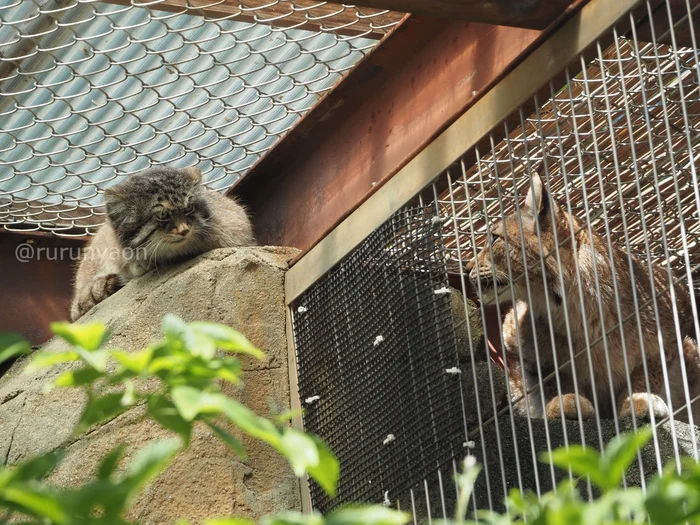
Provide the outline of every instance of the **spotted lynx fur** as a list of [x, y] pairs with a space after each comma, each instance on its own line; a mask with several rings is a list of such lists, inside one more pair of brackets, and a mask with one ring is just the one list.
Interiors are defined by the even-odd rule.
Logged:
[[[600, 418], [611, 418], [615, 410], [620, 417], [630, 416], [647, 417], [652, 409], [657, 418], [669, 415], [669, 400], [677, 419], [688, 421], [685, 390], [687, 385], [691, 400], [700, 393], [700, 359], [696, 342], [691, 338], [693, 322], [689, 296], [681, 286], [670, 286], [667, 271], [654, 267], [652, 288], [647, 264], [631, 257], [632, 276], [627, 252], [613, 244], [612, 259], [607, 241], [596, 234], [589, 235], [584, 222], [568, 214], [553, 200], [539, 176], [535, 175], [521, 210], [491, 224], [489, 242], [469, 265], [470, 279], [480, 292], [483, 304], [509, 303], [515, 297], [514, 307], [505, 317], [502, 334], [509, 359], [508, 373], [514, 399], [522, 399], [514, 406], [519, 412], [538, 417], [559, 417], [588, 419], [595, 416], [595, 397]], [[538, 380], [555, 372], [555, 361], [559, 368], [560, 393], [554, 378], [543, 382], [541, 391]], [[692, 405], [693, 420], [700, 423], [700, 401]], [[687, 382], [682, 381], [681, 362], [687, 370]], [[622, 331], [618, 326], [618, 297], [622, 324]], [[527, 266], [530, 295], [523, 274]], [[653, 300], [654, 293], [658, 310], [658, 325]], [[668, 371], [668, 384], [664, 379], [663, 364]], [[557, 259], [555, 249], [555, 234], [559, 246]], [[675, 302], [678, 322], [672, 311]], [[645, 367], [649, 378], [648, 389], [645, 377]], [[578, 388], [578, 399], [575, 391], [574, 377]]]

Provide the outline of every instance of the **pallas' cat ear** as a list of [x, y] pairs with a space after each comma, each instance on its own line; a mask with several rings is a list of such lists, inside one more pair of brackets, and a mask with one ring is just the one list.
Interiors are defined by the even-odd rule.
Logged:
[[125, 216], [129, 214], [127, 199], [127, 196], [120, 184], [105, 190], [104, 194], [105, 206], [108, 218], [113, 225], [118, 226], [123, 222]]
[[182, 169], [182, 171], [188, 179], [192, 184], [197, 184], [201, 183], [202, 178], [202, 174], [200, 169], [195, 167], [190, 167]]

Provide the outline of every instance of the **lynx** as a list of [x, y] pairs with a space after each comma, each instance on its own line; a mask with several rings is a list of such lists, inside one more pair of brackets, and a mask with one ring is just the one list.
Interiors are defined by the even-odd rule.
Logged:
[[[539, 176], [534, 175], [524, 203], [519, 211], [491, 224], [488, 243], [468, 266], [470, 280], [480, 291], [480, 300], [487, 305], [514, 301], [513, 309], [505, 316], [503, 327], [504, 344], [509, 358], [508, 373], [517, 411], [539, 417], [591, 418], [595, 416], [595, 399], [600, 417], [611, 418], [614, 410], [620, 416], [649, 417], [651, 410], [657, 418], [669, 415], [669, 400], [677, 419], [688, 421], [689, 411], [684, 389], [687, 385], [691, 400], [700, 393], [700, 359], [696, 343], [691, 337], [693, 324], [689, 296], [681, 286], [669, 286], [667, 271], [654, 267], [652, 288], [648, 267], [613, 243], [612, 256], [607, 242], [597, 234], [589, 235], [584, 222], [569, 214], [553, 200]], [[700, 421], [700, 402], [691, 405], [694, 422]], [[559, 368], [560, 391], [554, 378], [538, 382]], [[687, 383], [682, 380], [682, 360], [687, 372]], [[664, 380], [663, 364], [667, 368], [668, 382]], [[677, 308], [677, 323], [673, 311], [674, 301]], [[658, 318], [654, 308], [655, 294]]]

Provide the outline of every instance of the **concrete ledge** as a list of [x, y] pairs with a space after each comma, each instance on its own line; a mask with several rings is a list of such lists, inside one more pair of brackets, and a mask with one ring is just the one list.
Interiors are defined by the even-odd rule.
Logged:
[[[284, 277], [288, 262], [298, 251], [285, 248], [256, 247], [216, 250], [182, 264], [151, 272], [132, 282], [86, 314], [80, 322], [102, 321], [113, 331], [107, 347], [129, 350], [140, 349], [160, 336], [160, 322], [165, 313], [174, 313], [187, 321], [202, 320], [224, 323], [239, 330], [268, 355], [265, 361], [243, 361], [245, 387], [227, 392], [259, 414], [268, 416], [270, 402], [281, 410], [290, 407], [284, 293]], [[300, 508], [298, 482], [285, 461], [270, 448], [253, 440], [242, 438], [249, 457], [243, 462], [213, 436], [207, 427], [195, 429], [190, 449], [180, 455], [162, 476], [149, 487], [135, 504], [131, 518], [147, 523], [173, 523], [181, 517], [198, 524], [207, 517], [233, 515], [256, 519], [268, 513]], [[81, 391], [56, 389], [46, 394], [42, 387], [71, 365], [26, 374], [21, 371], [26, 360], [16, 363], [0, 380], [0, 463], [12, 464], [64, 445], [67, 450], [67, 457], [51, 478], [59, 485], [77, 484], [90, 479], [100, 458], [120, 443], [127, 443], [129, 454], [168, 433], [156, 424], [142, 418], [142, 408], [138, 407], [70, 442], [72, 431], [78, 420], [84, 401]], [[67, 348], [62, 341], [54, 338], [44, 346], [48, 352], [59, 352]]]

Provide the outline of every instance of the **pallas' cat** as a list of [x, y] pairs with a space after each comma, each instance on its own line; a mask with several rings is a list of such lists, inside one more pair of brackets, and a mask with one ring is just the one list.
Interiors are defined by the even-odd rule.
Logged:
[[[595, 396], [599, 417], [609, 418], [613, 415], [647, 417], [651, 409], [658, 418], [669, 415], [669, 404], [679, 420], [688, 421], [685, 387], [689, 390], [691, 400], [700, 393], [700, 359], [696, 342], [691, 338], [693, 321], [689, 296], [682, 286], [672, 284], [664, 268], [653, 268], [652, 285], [647, 264], [632, 257], [613, 240], [611, 254], [608, 241], [596, 234], [590, 235], [586, 223], [569, 214], [553, 200], [539, 176], [535, 174], [524, 203], [518, 211], [491, 223], [488, 243], [468, 266], [471, 281], [480, 292], [480, 300], [487, 305], [514, 301], [514, 308], [504, 317], [503, 336], [509, 362], [508, 373], [516, 410], [537, 417], [567, 417], [587, 419], [595, 416]], [[700, 422], [700, 401], [692, 405], [694, 422]], [[539, 382], [558, 368], [560, 391], [554, 378]], [[681, 367], [683, 361], [687, 372], [687, 382], [683, 381]]]
[[153, 269], [170, 263], [189, 258], [216, 248], [255, 245], [251, 224], [244, 208], [234, 200], [213, 191], [205, 189], [201, 182], [201, 171], [195, 168], [176, 169], [163, 167], [148, 170], [128, 176], [123, 182], [105, 190], [106, 222], [91, 240], [84, 253], [77, 271], [71, 308], [71, 318], [75, 320], [131, 280]]

